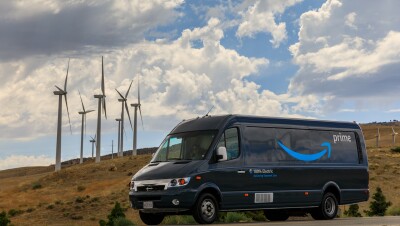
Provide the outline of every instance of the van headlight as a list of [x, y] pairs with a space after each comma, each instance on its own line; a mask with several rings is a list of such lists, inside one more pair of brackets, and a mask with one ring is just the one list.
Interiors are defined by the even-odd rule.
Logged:
[[187, 185], [190, 181], [190, 177], [184, 177], [186, 178], [182, 178], [170, 179], [172, 180], [168, 183], [168, 187], [178, 187]]
[[135, 184], [133, 180], [132, 180], [129, 185], [130, 189], [130, 191], [135, 191]]

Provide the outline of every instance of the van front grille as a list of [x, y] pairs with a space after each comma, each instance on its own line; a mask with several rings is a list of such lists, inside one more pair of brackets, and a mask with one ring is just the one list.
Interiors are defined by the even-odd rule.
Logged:
[[156, 191], [164, 190], [165, 189], [165, 185], [146, 185], [142, 186], [138, 186], [137, 188], [137, 191], [143, 191], [147, 192]]

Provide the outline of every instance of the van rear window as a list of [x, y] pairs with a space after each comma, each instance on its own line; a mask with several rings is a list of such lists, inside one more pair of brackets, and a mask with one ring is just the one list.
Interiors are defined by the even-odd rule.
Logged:
[[248, 143], [248, 150], [246, 156], [246, 163], [253, 163], [280, 162], [292, 162], [296, 164], [321, 163], [358, 163], [359, 161], [356, 138], [354, 132], [327, 131], [321, 130], [287, 129], [277, 128], [246, 127], [244, 133]]

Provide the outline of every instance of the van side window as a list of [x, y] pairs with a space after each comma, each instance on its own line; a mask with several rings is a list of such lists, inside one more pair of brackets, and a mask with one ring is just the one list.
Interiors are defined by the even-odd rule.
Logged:
[[226, 147], [227, 151], [227, 159], [229, 160], [237, 158], [239, 155], [239, 144], [238, 129], [236, 128], [232, 128], [225, 130], [225, 131], [222, 135], [217, 147]]

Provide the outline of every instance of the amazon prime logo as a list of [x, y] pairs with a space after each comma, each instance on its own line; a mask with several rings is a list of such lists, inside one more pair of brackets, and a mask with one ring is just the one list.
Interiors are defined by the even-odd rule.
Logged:
[[352, 142], [351, 140], [351, 136], [349, 135], [343, 135], [340, 133], [336, 135], [333, 135], [333, 140], [336, 145], [336, 142], [347, 142], [351, 143]]

